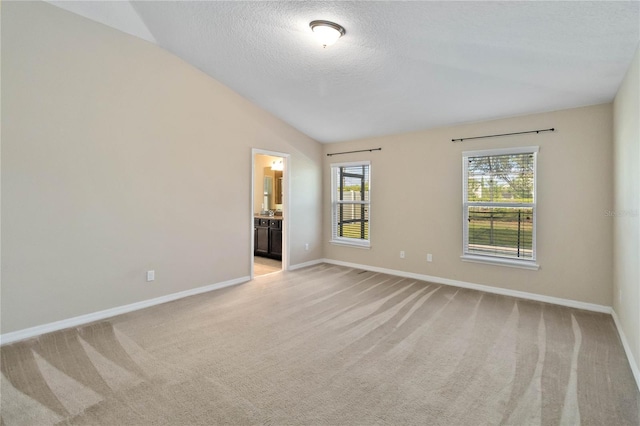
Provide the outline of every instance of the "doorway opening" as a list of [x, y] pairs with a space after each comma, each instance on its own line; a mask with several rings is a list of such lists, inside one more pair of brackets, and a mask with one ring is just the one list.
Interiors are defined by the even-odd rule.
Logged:
[[277, 272], [287, 268], [287, 234], [288, 212], [287, 206], [288, 196], [288, 185], [287, 170], [288, 154], [253, 149], [252, 154], [252, 219], [253, 238], [251, 246], [251, 277], [259, 276]]

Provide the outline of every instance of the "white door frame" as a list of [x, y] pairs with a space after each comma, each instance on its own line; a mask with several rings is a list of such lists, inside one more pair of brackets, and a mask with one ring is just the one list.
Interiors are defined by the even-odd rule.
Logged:
[[252, 148], [251, 157], [251, 175], [250, 224], [250, 279], [254, 278], [253, 266], [254, 262], [254, 215], [255, 179], [255, 156], [259, 154], [264, 155], [279, 157], [283, 158], [283, 223], [282, 221], [283, 229], [282, 268], [285, 271], [289, 269], [289, 254], [290, 240], [289, 235], [290, 211], [289, 207], [290, 195], [290, 154], [274, 151], [265, 150], [256, 148]]

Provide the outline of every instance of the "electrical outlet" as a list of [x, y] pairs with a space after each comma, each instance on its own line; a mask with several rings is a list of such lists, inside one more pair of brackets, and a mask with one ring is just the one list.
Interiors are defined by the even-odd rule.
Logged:
[[305, 243], [305, 250], [308, 251], [309, 249], [309, 243]]
[[400, 258], [404, 259], [405, 257], [405, 251], [400, 251]]
[[430, 254], [427, 254], [427, 262], [432, 262], [433, 258], [432, 259], [432, 254], [428, 253]]
[[150, 282], [155, 280], [155, 271], [153, 270], [148, 270], [146, 274], [146, 278], [147, 282]]

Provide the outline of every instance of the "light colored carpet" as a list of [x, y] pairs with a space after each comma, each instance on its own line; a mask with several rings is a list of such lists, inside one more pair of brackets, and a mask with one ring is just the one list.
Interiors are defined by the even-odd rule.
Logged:
[[246, 284], [177, 301], [1, 348], [2, 394], [2, 425], [27, 424], [166, 425], [255, 424], [278, 425], [499, 425], [637, 425], [640, 396], [610, 316], [336, 266], [320, 265], [297, 271], [263, 276]]
[[277, 272], [282, 270], [282, 262], [278, 260], [259, 256], [254, 256], [254, 275], [255, 277], [272, 273]]

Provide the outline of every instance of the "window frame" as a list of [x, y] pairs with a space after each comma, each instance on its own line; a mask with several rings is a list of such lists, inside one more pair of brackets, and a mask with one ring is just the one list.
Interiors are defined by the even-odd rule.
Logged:
[[[462, 220], [463, 224], [462, 247], [462, 254], [461, 259], [464, 261], [490, 264], [536, 270], [540, 268], [537, 262], [537, 247], [536, 243], [537, 225], [537, 180], [538, 174], [537, 161], [539, 146], [528, 146], [522, 147], [466, 151], [462, 152]], [[532, 259], [521, 259], [491, 254], [470, 253], [468, 249], [469, 243], [469, 210], [471, 206], [486, 207], [502, 207], [513, 208], [521, 207], [532, 208]], [[486, 157], [508, 155], [516, 155], [518, 154], [533, 154], [533, 203], [488, 202], [484, 201], [468, 201], [468, 171], [469, 157]]]
[[[368, 249], [371, 247], [371, 197], [372, 167], [370, 161], [355, 161], [349, 162], [334, 163], [330, 164], [331, 178], [331, 238], [330, 243], [333, 244]], [[339, 184], [336, 169], [356, 166], [368, 166], [368, 200], [352, 201], [348, 202], [337, 200], [337, 193]], [[342, 237], [337, 235], [338, 224], [336, 223], [337, 213], [337, 209], [339, 204], [355, 204], [366, 205], [368, 209], [368, 239], [355, 238], [349, 237]]]

